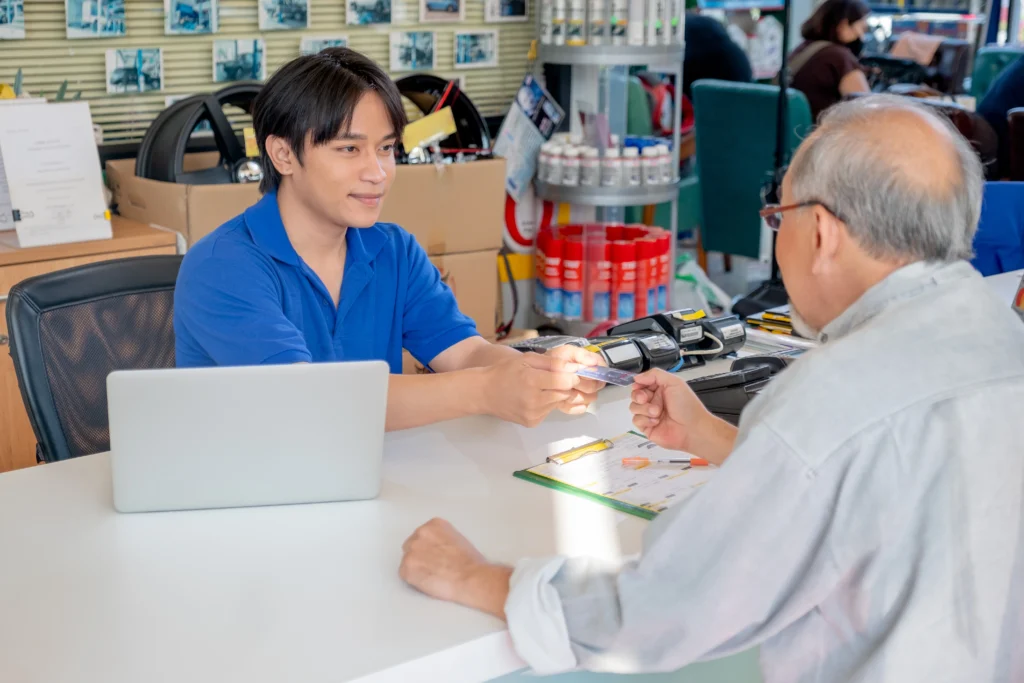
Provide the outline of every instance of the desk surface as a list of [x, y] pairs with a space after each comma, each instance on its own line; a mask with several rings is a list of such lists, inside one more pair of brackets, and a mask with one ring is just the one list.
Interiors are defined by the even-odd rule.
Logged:
[[157, 228], [119, 216], [112, 216], [111, 220], [113, 237], [109, 239], [27, 248], [18, 248], [16, 233], [12, 231], [0, 232], [0, 266], [78, 257], [115, 252], [148, 249], [158, 247], [175, 246], [177, 238], [174, 232]]
[[[436, 515], [450, 520], [491, 558], [506, 562], [554, 553], [613, 557], [638, 551], [645, 522], [590, 502], [512, 478], [512, 472], [542, 461], [552, 443], [569, 437], [614, 435], [630, 429], [626, 389], [608, 388], [591, 414], [575, 419], [557, 415], [533, 431], [481, 417], [388, 435], [385, 456], [385, 483], [379, 499], [364, 502], [206, 511], [120, 515], [112, 510], [108, 455], [102, 454], [0, 475], [0, 680], [22, 683], [123, 683], [271, 681], [405, 683], [411, 681], [480, 682], [523, 668], [500, 621], [458, 606], [432, 601], [404, 585], [397, 576], [401, 542], [420, 524]], [[1000, 296], [1010, 299], [1020, 278], [1020, 273], [990, 279]], [[717, 361], [689, 377], [723, 370], [729, 362]]]
[[[484, 417], [388, 435], [385, 454], [385, 483], [379, 499], [362, 502], [224, 510], [123, 515], [112, 510], [108, 455], [102, 454], [0, 475], [0, 680], [22, 683], [120, 683], [270, 681], [406, 683], [411, 681], [478, 682], [522, 669], [501, 621], [457, 606], [433, 601], [405, 586], [397, 575], [401, 543], [420, 524], [437, 515], [450, 520], [491, 558], [508, 562], [557, 552], [611, 557], [637, 552], [646, 522], [512, 477], [512, 472], [542, 461], [550, 444], [569, 437], [614, 435], [630, 429], [626, 389], [608, 388], [592, 413], [576, 419], [558, 415], [532, 431]], [[716, 361], [703, 371], [721, 371], [728, 361]]]

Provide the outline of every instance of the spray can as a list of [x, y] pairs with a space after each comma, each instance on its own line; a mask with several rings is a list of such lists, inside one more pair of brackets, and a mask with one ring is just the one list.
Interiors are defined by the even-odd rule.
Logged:
[[684, 43], [685, 2], [685, 0], [671, 0], [671, 34], [670, 38], [672, 43], [679, 45]]
[[543, 278], [544, 300], [541, 310], [541, 314], [550, 318], [559, 317], [562, 313], [561, 263], [564, 246], [564, 240], [560, 234], [554, 232], [545, 245]]
[[645, 10], [645, 41], [647, 45], [656, 45], [660, 44], [660, 35], [662, 31], [661, 23], [663, 8], [667, 0], [647, 0]]
[[612, 270], [610, 319], [622, 321], [632, 320], [635, 316], [636, 259], [636, 246], [634, 242], [620, 241], [611, 242], [611, 264]]
[[610, 243], [604, 239], [596, 238], [587, 242], [587, 289], [584, 304], [584, 312], [585, 320], [592, 322], [603, 322], [609, 320], [610, 310], [611, 271], [610, 252]]
[[552, 0], [553, 4], [552, 29], [552, 43], [555, 45], [564, 45], [566, 41], [567, 5], [567, 0]]
[[553, 0], [541, 0], [540, 10], [541, 24], [540, 32], [541, 44], [550, 45], [553, 40], [552, 30], [553, 10]]
[[610, 22], [608, 27], [608, 31], [611, 36], [612, 45], [626, 45], [626, 29], [629, 25], [629, 0], [609, 0], [612, 5], [612, 12]]
[[604, 0], [589, 0], [588, 7], [588, 20], [587, 41], [589, 45], [599, 46], [607, 44], [608, 38], [607, 34], [608, 26], [606, 13], [607, 6]]
[[543, 312], [546, 298], [546, 293], [544, 285], [544, 270], [546, 262], [546, 254], [547, 245], [551, 237], [551, 233], [550, 229], [545, 227], [538, 232], [535, 242], [534, 267], [535, 274], [534, 291], [534, 307], [538, 314]]
[[583, 311], [583, 240], [577, 237], [565, 239], [564, 250], [561, 266], [563, 272], [561, 277], [563, 294], [562, 303], [562, 317], [569, 321], [581, 320]]
[[657, 303], [657, 311], [662, 312], [668, 310], [668, 292], [671, 285], [670, 253], [672, 236], [670, 232], [664, 230], [659, 232], [656, 238], [658, 245], [658, 255], [659, 269]]
[[646, 0], [628, 0], [627, 44], [632, 45], [644, 45], [645, 39], [645, 30], [644, 21]]
[[586, 6], [587, 0], [568, 0], [569, 8], [566, 29], [566, 45], [581, 46], [586, 44], [586, 38], [585, 34], [586, 26]]

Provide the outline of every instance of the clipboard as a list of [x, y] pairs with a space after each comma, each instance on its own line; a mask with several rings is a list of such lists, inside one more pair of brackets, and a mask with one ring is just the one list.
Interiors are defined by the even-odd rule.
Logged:
[[680, 457], [679, 453], [661, 448], [636, 432], [628, 432], [617, 437], [605, 440], [612, 444], [590, 449], [581, 455], [559, 462], [557, 457], [541, 464], [513, 473], [516, 478], [596, 502], [621, 512], [649, 520], [693, 495], [714, 476], [715, 466], [692, 468], [688, 466], [655, 463], [639, 468], [626, 467], [621, 464], [622, 458], [640, 455], [651, 459]]

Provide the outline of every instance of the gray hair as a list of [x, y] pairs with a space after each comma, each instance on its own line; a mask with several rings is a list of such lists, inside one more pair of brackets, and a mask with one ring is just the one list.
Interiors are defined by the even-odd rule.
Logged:
[[[982, 202], [983, 174], [979, 159], [970, 145], [948, 120], [908, 98], [878, 95], [838, 104], [825, 113], [818, 128], [799, 149], [790, 168], [791, 187], [795, 201], [819, 201], [841, 219], [858, 244], [875, 258], [902, 259], [948, 262], [970, 258]], [[913, 176], [913, 160], [902, 159], [896, 151], [888, 148], [885, 138], [872, 133], [887, 124], [887, 114], [914, 111], [939, 129], [945, 131], [958, 161], [958, 176], [932, 186]]]

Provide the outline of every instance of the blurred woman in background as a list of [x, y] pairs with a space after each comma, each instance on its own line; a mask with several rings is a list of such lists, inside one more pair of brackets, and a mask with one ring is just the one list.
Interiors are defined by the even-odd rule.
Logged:
[[816, 121], [821, 112], [851, 93], [870, 92], [870, 87], [858, 60], [863, 44], [863, 38], [868, 29], [867, 20], [870, 10], [863, 0], [826, 0], [801, 27], [801, 34], [805, 41], [792, 52], [789, 60], [790, 86], [804, 93], [810, 104], [812, 116]]

